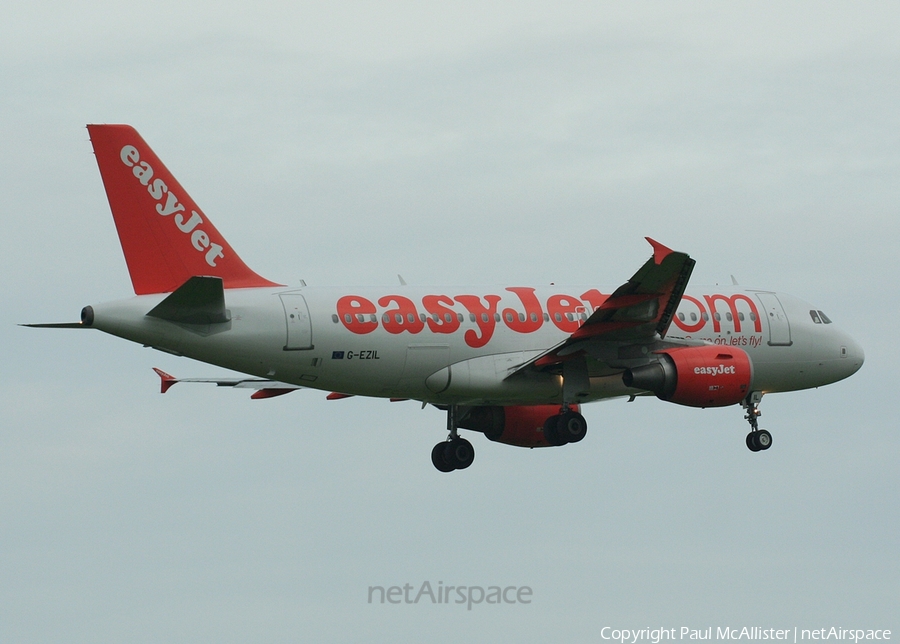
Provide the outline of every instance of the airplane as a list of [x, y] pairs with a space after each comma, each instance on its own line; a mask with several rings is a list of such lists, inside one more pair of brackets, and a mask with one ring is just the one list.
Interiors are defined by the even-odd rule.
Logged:
[[696, 261], [648, 237], [653, 255], [620, 287], [603, 291], [593, 286], [418, 288], [401, 283], [397, 288], [328, 288], [282, 285], [257, 275], [242, 260], [133, 127], [126, 125], [87, 125], [91, 141], [133, 285], [134, 297], [85, 306], [77, 323], [26, 324], [31, 327], [95, 329], [166, 352], [247, 374], [246, 378], [176, 378], [156, 368], [163, 394], [177, 382], [206, 382], [254, 390], [253, 399], [269, 398], [305, 388], [326, 391], [330, 400], [360, 396], [416, 401], [445, 410], [448, 436], [432, 449], [432, 463], [441, 473], [465, 469], [474, 461], [474, 448], [458, 431], [462, 429], [484, 434], [489, 440], [525, 448], [560, 446], [581, 441], [588, 430], [580, 405], [601, 399], [652, 396], [671, 403], [697, 408], [739, 406], [751, 428], [744, 443], [753, 453], [770, 449], [773, 435], [758, 425], [763, 395], [819, 387], [849, 377], [863, 366], [864, 349], [818, 308], [786, 293], [733, 286], [686, 290]]

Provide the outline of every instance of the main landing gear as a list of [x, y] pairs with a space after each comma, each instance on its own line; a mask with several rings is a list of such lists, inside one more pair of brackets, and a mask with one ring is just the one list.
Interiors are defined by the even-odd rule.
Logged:
[[452, 404], [439, 407], [447, 411], [447, 423], [448, 437], [432, 449], [432, 463], [438, 471], [445, 472], [467, 468], [472, 464], [475, 454], [471, 443], [459, 436], [458, 431], [461, 422], [463, 428], [484, 433], [491, 440], [522, 447], [559, 446], [580, 441], [586, 436], [587, 424], [583, 416], [565, 403], [559, 409], [549, 405], [521, 408], [510, 407], [505, 410], [498, 407], [462, 408]]
[[564, 405], [559, 414], [548, 418], [545, 422], [543, 428], [544, 437], [550, 445], [559, 446], [580, 441], [585, 437], [587, 429], [586, 421], [580, 413], [569, 410], [568, 405]]
[[751, 427], [751, 431], [746, 437], [746, 444], [749, 449], [754, 452], [768, 450], [772, 443], [772, 436], [767, 430], [759, 428], [758, 419], [761, 413], [758, 409], [758, 405], [762, 397], [762, 392], [752, 392], [742, 404], [747, 411], [745, 418], [749, 423]]
[[450, 472], [459, 469], [464, 469], [470, 466], [474, 460], [475, 453], [473, 447], [469, 441], [458, 436], [456, 436], [435, 445], [432, 451], [432, 461], [436, 469], [442, 472]]
[[474, 449], [470, 442], [459, 436], [457, 426], [457, 405], [453, 404], [448, 406], [447, 415], [447, 423], [449, 434], [448, 438], [434, 447], [432, 451], [432, 461], [436, 469], [442, 472], [449, 472], [459, 469], [464, 469], [470, 466], [474, 460], [475, 454]]

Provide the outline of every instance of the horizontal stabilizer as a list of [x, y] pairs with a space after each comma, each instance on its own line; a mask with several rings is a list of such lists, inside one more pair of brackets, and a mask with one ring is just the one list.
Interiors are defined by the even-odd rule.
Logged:
[[223, 281], [218, 277], [194, 276], [173, 292], [149, 312], [146, 315], [178, 323], [203, 325], [228, 322], [231, 318], [225, 307]]
[[21, 324], [19, 326], [35, 328], [69, 328], [73, 329], [78, 328], [91, 328], [91, 327], [80, 322], [72, 322], [70, 323], [43, 323]]

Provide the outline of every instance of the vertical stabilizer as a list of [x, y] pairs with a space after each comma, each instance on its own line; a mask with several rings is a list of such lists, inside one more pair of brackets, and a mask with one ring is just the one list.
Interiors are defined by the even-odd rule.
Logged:
[[129, 125], [87, 125], [135, 292], [139, 295], [174, 291], [193, 276], [221, 277], [224, 288], [278, 286], [249, 269], [137, 132]]

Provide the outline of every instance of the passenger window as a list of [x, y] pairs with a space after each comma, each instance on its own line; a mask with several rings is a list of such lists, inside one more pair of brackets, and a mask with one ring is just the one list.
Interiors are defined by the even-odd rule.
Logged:
[[332, 314], [332, 317], [333, 323], [338, 323], [339, 321], [339, 319], [337, 315], [336, 314]]
[[721, 321], [721, 317], [719, 313], [717, 311], [715, 314], [714, 312], [714, 317], [715, 321]]
[[726, 317], [727, 321], [732, 322], [733, 320], [733, 316], [730, 312], [726, 314]]
[[697, 317], [696, 313], [691, 312], [690, 317], [692, 322], [696, 322], [697, 321]]
[[810, 310], [809, 313], [813, 322], [817, 324], [822, 324], [821, 320], [819, 316], [815, 310]]
[[683, 322], [685, 321], [685, 317], [684, 314], [679, 312], [677, 315], [679, 320]]

